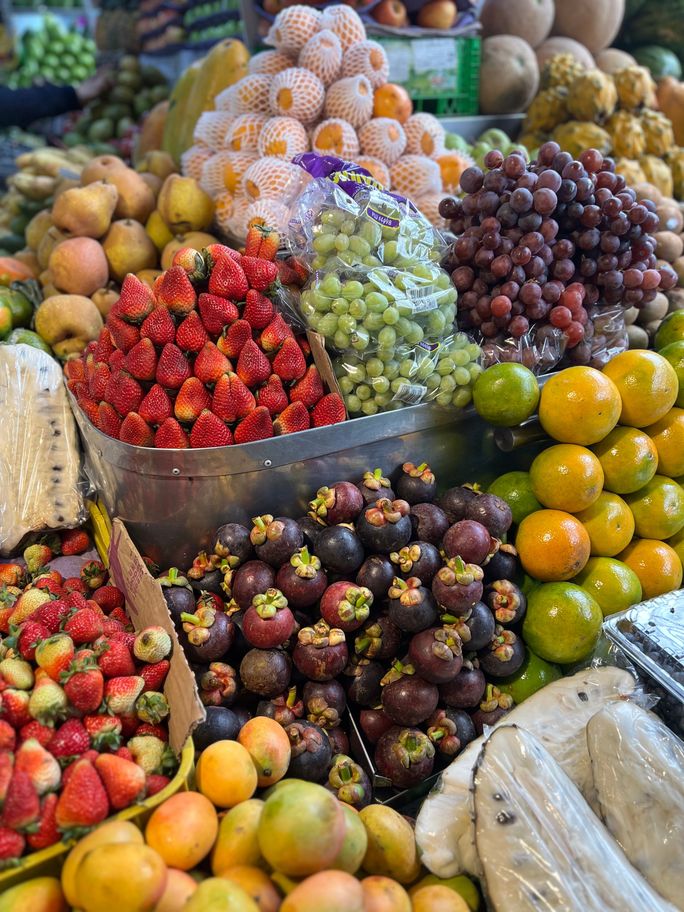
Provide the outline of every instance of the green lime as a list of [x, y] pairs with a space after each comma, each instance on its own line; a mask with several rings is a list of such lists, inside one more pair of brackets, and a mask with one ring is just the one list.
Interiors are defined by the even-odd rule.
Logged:
[[8, 304], [0, 301], [0, 340], [4, 339], [9, 335], [12, 330], [12, 313]]
[[631, 568], [621, 561], [610, 557], [591, 557], [581, 572], [572, 581], [591, 594], [600, 607], [604, 616], [622, 611], [642, 601], [642, 588], [638, 576]]
[[44, 352], [51, 355], [53, 354], [51, 347], [36, 333], [30, 330], [20, 328], [12, 331], [5, 341], [9, 344], [26, 344], [32, 347], [39, 349]]
[[516, 426], [531, 416], [535, 411], [539, 402], [540, 392], [536, 377], [529, 369], [519, 364], [508, 362], [493, 365], [480, 374], [473, 389], [473, 400], [476, 410], [483, 419], [493, 425], [511, 427]]
[[488, 488], [488, 492], [502, 498], [509, 506], [512, 512], [514, 524], [518, 525], [528, 515], [543, 508], [534, 495], [531, 484], [529, 471], [511, 471], [500, 476], [494, 480]]
[[655, 350], [659, 352], [666, 346], [674, 342], [680, 341], [684, 340], [684, 311], [679, 310], [672, 313], [665, 317], [655, 334], [654, 345]]
[[598, 640], [603, 619], [601, 608], [592, 595], [578, 585], [566, 582], [553, 582], [543, 584], [529, 594], [527, 611], [523, 624], [523, 637], [526, 644], [532, 651], [547, 661], [562, 664], [571, 664], [586, 658], [592, 653]]
[[33, 313], [33, 307], [30, 301], [22, 292], [9, 288], [2, 288], [0, 291], [0, 305], [7, 305], [11, 311], [13, 328], [28, 327], [31, 321]]
[[[682, 340], [671, 342], [659, 351], [659, 354], [668, 360], [674, 369], [677, 375], [679, 383], [679, 393], [675, 405], [680, 408], [684, 408], [684, 338]], [[684, 311], [680, 311], [676, 313], [684, 313]]]
[[526, 658], [518, 672], [497, 682], [499, 689], [513, 697], [516, 704], [522, 703], [526, 699], [543, 687], [562, 676], [561, 670], [555, 665], [548, 662], [526, 649]]

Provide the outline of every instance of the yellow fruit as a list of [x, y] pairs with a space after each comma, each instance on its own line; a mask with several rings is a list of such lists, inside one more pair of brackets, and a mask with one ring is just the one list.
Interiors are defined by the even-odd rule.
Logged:
[[589, 367], [575, 366], [552, 375], [543, 387], [539, 404], [539, 419], [546, 433], [560, 442], [589, 446], [603, 439], [616, 425], [620, 415], [621, 403], [619, 390], [606, 374]]
[[590, 507], [597, 499], [603, 487], [603, 471], [597, 458], [589, 449], [573, 444], [557, 444], [541, 452], [534, 460], [530, 468], [530, 479], [533, 493], [543, 506], [552, 509], [575, 513]]
[[571, 115], [579, 121], [601, 122], [608, 118], [615, 109], [618, 97], [614, 81], [611, 77], [597, 69], [583, 71], [571, 84], [568, 89], [567, 106]]
[[443, 885], [429, 885], [421, 888], [412, 894], [412, 906], [413, 912], [469, 912], [469, 908], [465, 900], [454, 891]]
[[589, 534], [592, 555], [607, 557], [611, 557], [623, 550], [629, 543], [634, 535], [635, 527], [634, 518], [628, 506], [622, 498], [615, 494], [603, 491], [592, 505], [576, 514], [576, 518], [580, 520]]
[[368, 835], [368, 845], [362, 867], [367, 873], [389, 877], [403, 884], [412, 883], [418, 876], [420, 867], [413, 830], [404, 818], [396, 811], [389, 807], [374, 804], [361, 809], [360, 814]]
[[603, 617], [601, 609], [593, 596], [579, 586], [569, 582], [554, 582], [539, 586], [530, 593], [523, 628], [523, 635], [526, 643], [535, 654], [550, 662], [568, 664], [583, 660], [593, 652], [600, 634]]
[[182, 912], [187, 901], [197, 888], [197, 884], [190, 874], [175, 868], [168, 868], [166, 885], [163, 893], [154, 909], [154, 912]]
[[49, 266], [54, 285], [61, 291], [71, 294], [88, 296], [107, 283], [109, 276], [109, 268], [103, 247], [98, 241], [87, 237], [77, 237], [67, 239], [56, 246], [50, 255]]
[[166, 886], [167, 872], [166, 866], [157, 852], [147, 846], [130, 843], [102, 844], [86, 853], [77, 868], [75, 875], [78, 908], [86, 912], [151, 912], [162, 895]]
[[37, 877], [4, 890], [0, 895], [0, 912], [67, 912], [69, 907], [66, 902], [58, 879], [53, 877]]
[[684, 409], [674, 407], [663, 418], [644, 429], [653, 441], [658, 452], [658, 473], [673, 478], [684, 474]]
[[257, 773], [249, 753], [242, 745], [235, 741], [224, 740], [213, 743], [203, 751], [197, 764], [196, 772], [197, 786], [200, 792], [218, 807], [230, 808], [252, 797], [257, 786]]
[[200, 883], [183, 908], [181, 912], [260, 912], [259, 908], [252, 898], [238, 885], [226, 879], [211, 877]]
[[260, 912], [278, 912], [281, 903], [280, 896], [275, 886], [265, 871], [257, 867], [241, 866], [235, 866], [222, 871], [221, 877], [235, 884], [247, 893], [257, 905]]
[[[300, 67], [292, 67], [277, 74], [271, 80], [269, 99], [271, 114], [295, 118], [306, 125], [311, 124], [318, 119], [322, 111], [325, 98], [325, 88], [321, 80], [310, 71]], [[329, 116], [335, 116], [332, 112]]]
[[203, 191], [194, 179], [171, 174], [165, 181], [157, 202], [157, 207], [161, 216], [174, 234], [179, 234], [203, 230], [210, 225], [214, 211], [213, 200]]
[[364, 899], [361, 885], [354, 877], [344, 872], [328, 870], [317, 873], [303, 881], [284, 899], [280, 912], [364, 912]]
[[647, 539], [636, 539], [617, 557], [635, 572], [640, 581], [644, 599], [650, 599], [679, 588], [682, 582], [682, 563], [677, 553], [670, 545], [665, 542]]
[[604, 489], [619, 494], [627, 494], [638, 490], [650, 481], [656, 473], [658, 464], [658, 454], [654, 443], [646, 433], [629, 427], [617, 427], [600, 442], [591, 448], [598, 458], [604, 471]]
[[127, 273], [136, 273], [145, 269], [152, 269], [157, 265], [158, 253], [156, 246], [141, 223], [130, 219], [114, 221], [102, 242], [102, 247], [108, 262], [110, 276], [118, 282], [122, 283]]
[[683, 564], [684, 564], [684, 527], [681, 531], [668, 540], [667, 544], [673, 549]]
[[311, 138], [312, 150], [321, 154], [333, 154], [345, 160], [356, 160], [359, 149], [358, 140], [355, 129], [347, 121], [337, 118], [332, 118], [322, 121], [315, 129]]
[[641, 602], [642, 598], [642, 590], [639, 577], [628, 565], [619, 560], [607, 557], [591, 557], [583, 571], [572, 581], [591, 594], [600, 607], [604, 616], [619, 612]]
[[139, 173], [130, 168], [113, 169], [107, 180], [114, 184], [118, 192], [118, 197], [114, 211], [114, 219], [134, 219], [140, 222], [144, 223], [155, 207], [155, 195]]
[[567, 512], [544, 509], [531, 514], [521, 521], [515, 542], [523, 568], [530, 576], [543, 581], [554, 581], [569, 580], [584, 568], [590, 555], [590, 540], [587, 531], [579, 520]]
[[80, 177], [81, 185], [85, 186], [95, 181], [100, 181], [104, 180], [111, 181], [111, 175], [116, 171], [126, 169], [126, 165], [120, 158], [110, 155], [102, 155], [92, 159], [84, 166]]
[[678, 382], [676, 373], [671, 365], [666, 359], [654, 352], [645, 350], [629, 350], [618, 355], [606, 364], [603, 372], [617, 385], [622, 401], [622, 408], [620, 416], [620, 424], [643, 428], [662, 418], [673, 406], [678, 394]]
[[371, 875], [361, 880], [364, 902], [364, 912], [412, 912], [410, 897], [402, 886], [390, 878], [378, 875]]
[[52, 211], [52, 220], [57, 227], [76, 236], [85, 236], [98, 239], [103, 236], [108, 230], [118, 199], [118, 189], [111, 183], [99, 181], [83, 187], [70, 189], [61, 194], [54, 204]]
[[684, 526], [684, 491], [679, 484], [670, 478], [657, 474], [643, 488], [636, 492], [626, 495], [625, 499], [631, 510], [634, 517], [636, 535], [643, 538], [664, 540], [674, 535]]
[[150, 214], [145, 226], [145, 230], [159, 252], [161, 252], [168, 243], [173, 239], [173, 235], [168, 226], [157, 209]]
[[213, 874], [218, 876], [227, 868], [237, 866], [261, 866], [262, 859], [257, 836], [259, 822], [263, 808], [264, 802], [258, 799], [249, 799], [229, 810], [220, 820], [218, 835], [211, 854], [211, 869]]
[[170, 268], [176, 252], [182, 248], [188, 246], [200, 250], [220, 241], [215, 236], [202, 232], [189, 232], [188, 234], [176, 236], [165, 246], [162, 252], [160, 263], [162, 270], [166, 270]]
[[212, 848], [218, 832], [218, 818], [214, 807], [210, 801], [202, 795], [191, 791], [176, 793], [154, 810], [146, 825], [145, 836], [147, 844], [157, 851], [168, 866], [187, 871], [193, 869], [202, 861]]

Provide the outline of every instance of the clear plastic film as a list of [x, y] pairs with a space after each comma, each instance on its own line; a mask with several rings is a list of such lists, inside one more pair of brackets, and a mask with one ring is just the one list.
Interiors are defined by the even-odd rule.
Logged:
[[0, 412], [4, 417], [6, 431], [0, 437], [0, 552], [8, 556], [27, 533], [45, 529], [77, 526], [86, 519], [80, 473], [80, 458], [76, 428], [70, 408], [60, 365], [49, 355], [33, 347], [22, 345], [0, 345]]
[[660, 897], [628, 861], [618, 845], [593, 812], [564, 770], [533, 734], [519, 727], [503, 724], [492, 733], [481, 748], [472, 776], [472, 798], [476, 847], [490, 909], [494, 912], [601, 912], [608, 910], [645, 910], [649, 912], [675, 912], [675, 907]]

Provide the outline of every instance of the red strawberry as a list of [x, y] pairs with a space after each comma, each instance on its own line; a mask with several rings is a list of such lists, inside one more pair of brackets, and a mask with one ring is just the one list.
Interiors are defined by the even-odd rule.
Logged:
[[223, 421], [206, 408], [196, 420], [191, 431], [190, 438], [191, 447], [196, 448], [217, 447], [231, 445], [233, 441], [232, 433]]
[[66, 786], [71, 776], [78, 761], [84, 760], [93, 764], [99, 754], [93, 747], [84, 752], [79, 756], [73, 758], [66, 758], [62, 776], [62, 791]]
[[155, 306], [154, 298], [151, 289], [133, 274], [129, 272], [124, 279], [119, 300], [114, 305], [110, 313], [130, 324], [141, 324]]
[[105, 326], [100, 332], [94, 354], [96, 362], [107, 362], [109, 358], [114, 350], [114, 344], [109, 329]]
[[143, 338], [127, 353], [125, 361], [125, 370], [133, 377], [140, 380], [154, 380], [157, 364], [157, 356], [154, 345], [151, 339], [147, 338]]
[[143, 447], [152, 447], [154, 444], [154, 435], [152, 430], [142, 417], [137, 412], [130, 412], [124, 419], [120, 430], [119, 439], [123, 442], [133, 445]]
[[90, 341], [85, 347], [83, 351], [84, 356], [87, 356], [89, 354], [93, 354], [97, 346], [97, 341]]
[[230, 362], [214, 343], [208, 341], [197, 356], [195, 360], [193, 368], [194, 376], [206, 384], [213, 385], [219, 378], [223, 374], [232, 370], [232, 366]]
[[145, 685], [142, 692], [153, 691], [161, 691], [170, 668], [170, 663], [166, 658], [154, 663], [143, 665], [140, 671], [140, 675], [145, 679]]
[[108, 678], [127, 677], [136, 673], [134, 660], [129, 649], [124, 643], [111, 640], [108, 644], [108, 648], [98, 657], [98, 664], [104, 676]]
[[105, 395], [105, 391], [110, 377], [110, 370], [107, 364], [103, 363], [96, 363], [88, 385], [88, 390], [89, 398], [96, 402], [102, 401]]
[[178, 449], [184, 449], [190, 447], [189, 437], [175, 418], [169, 417], [159, 427], [155, 435], [155, 447], [159, 448]]
[[286, 261], [287, 263], [297, 275], [301, 284], [303, 286], [309, 277], [309, 271], [305, 263], [294, 256], [290, 256]]
[[106, 714], [84, 716], [83, 722], [84, 726], [88, 733], [94, 748], [99, 751], [106, 750], [115, 750], [119, 747], [121, 739], [121, 732], [122, 726], [120, 721], [117, 717]]
[[248, 258], [252, 257], [256, 257], [267, 260], [274, 260], [280, 245], [280, 234], [276, 229], [260, 225], [256, 225], [249, 228], [246, 238], [244, 256]]
[[109, 712], [120, 716], [134, 712], [135, 702], [142, 691], [145, 682], [142, 677], [134, 675], [111, 678], [105, 683], [105, 699]]
[[54, 792], [44, 796], [40, 805], [40, 811], [37, 829], [27, 835], [28, 845], [36, 851], [47, 848], [55, 844], [62, 838], [57, 826], [56, 817], [56, 809], [59, 797]]
[[222, 255], [215, 259], [209, 278], [208, 287], [209, 293], [219, 295], [235, 301], [240, 301], [244, 300], [249, 287], [248, 281], [242, 268], [232, 257]]
[[[50, 636], [50, 630], [43, 624], [31, 617], [21, 624], [16, 647], [20, 655], [27, 661], [34, 661], [36, 646], [42, 641]], [[10, 685], [13, 683], [8, 681]]]
[[74, 644], [79, 645], [93, 642], [97, 638], [102, 635], [103, 616], [89, 608], [79, 610], [68, 620], [64, 626], [64, 632], [72, 638]]
[[[80, 609], [88, 607], [86, 597], [90, 592], [89, 588], [84, 580], [79, 578], [79, 582], [82, 588], [77, 589], [73, 588], [74, 583], [70, 580], [65, 581], [64, 589], [67, 594], [63, 601], [71, 608], [76, 608]], [[69, 586], [66, 585], [68, 582]]]
[[61, 779], [61, 769], [55, 757], [43, 747], [37, 739], [28, 739], [23, 741], [15, 757], [14, 771], [26, 773], [29, 777], [38, 796], [42, 796], [47, 792], [54, 791], [59, 787]]
[[173, 343], [175, 339], [176, 329], [171, 315], [166, 307], [160, 306], [155, 308], [145, 320], [141, 327], [140, 332], [141, 337], [148, 338], [157, 346], [162, 346], [168, 343]]
[[118, 756], [128, 760], [134, 761], [133, 754], [128, 747], [124, 746], [119, 746], [114, 753]]
[[62, 554], [63, 556], [80, 555], [89, 549], [92, 545], [90, 537], [86, 531], [82, 529], [76, 529], [74, 530], [66, 530], [60, 533]]
[[168, 343], [164, 347], [159, 358], [156, 374], [157, 383], [167, 388], [178, 389], [182, 386], [183, 382], [191, 376], [190, 366], [186, 357], [176, 345]]
[[314, 408], [311, 415], [313, 427], [319, 427], [333, 424], [340, 423], [346, 420], [346, 415], [344, 403], [341, 397], [338, 393], [330, 393], [321, 398]]
[[75, 764], [67, 783], [59, 797], [56, 812], [57, 825], [62, 834], [69, 837], [82, 835], [107, 817], [109, 810], [109, 803], [106, 791], [100, 778], [92, 763], [88, 760], [79, 760]]
[[7, 688], [0, 693], [0, 716], [17, 730], [30, 721], [31, 717], [29, 713], [29, 696], [28, 692], [11, 688]]
[[264, 329], [273, 318], [275, 311], [272, 301], [267, 297], [255, 289], [250, 289], [247, 293], [245, 306], [243, 310], [242, 317], [255, 329]]
[[188, 315], [181, 323], [176, 332], [176, 344], [182, 351], [196, 353], [200, 351], [209, 339], [208, 335], [199, 314], [193, 310]]
[[31, 739], [36, 739], [45, 749], [49, 746], [54, 736], [54, 728], [39, 722], [35, 719], [21, 727], [19, 734], [21, 742]]
[[235, 262], [240, 263], [242, 256], [238, 251], [219, 243], [213, 243], [203, 250], [203, 254], [208, 261], [211, 269], [218, 260], [227, 257], [234, 260]]
[[14, 758], [12, 753], [8, 749], [0, 754], [0, 809], [5, 801], [12, 776], [14, 764]]
[[113, 381], [109, 383], [107, 400], [123, 418], [131, 411], [137, 411], [143, 396], [142, 390], [137, 380], [124, 371], [120, 371], [111, 377]]
[[304, 376], [306, 372], [306, 359], [297, 341], [293, 338], [286, 338], [283, 342], [282, 346], [276, 355], [273, 364], [273, 370], [281, 379], [288, 382], [297, 380]]
[[100, 707], [104, 692], [104, 680], [102, 672], [94, 663], [92, 659], [75, 660], [61, 678], [69, 701], [74, 708], [83, 713], [93, 713]]
[[102, 779], [108, 796], [111, 807], [115, 810], [121, 810], [129, 806], [143, 796], [145, 787], [145, 774], [142, 768], [134, 762], [112, 754], [101, 754], [95, 761], [95, 768]]
[[221, 297], [206, 293], [199, 295], [198, 307], [202, 322], [206, 331], [212, 335], [219, 335], [225, 326], [229, 326], [237, 320], [239, 315], [238, 309], [233, 302]]
[[140, 339], [140, 330], [135, 326], [130, 325], [111, 313], [107, 316], [107, 325], [114, 343], [118, 349], [125, 353], [129, 351]]
[[297, 274], [288, 263], [281, 259], [276, 261], [276, 263], [278, 270], [278, 277], [281, 285], [288, 286], [299, 286], [301, 283]]
[[[80, 381], [85, 380], [85, 368], [84, 361], [79, 358], [67, 361], [64, 367], [64, 374], [67, 380]], [[103, 358], [96, 358], [96, 361], [101, 360], [107, 361], [108, 355]], [[101, 331], [101, 335], [106, 332], [108, 335], [108, 330], [105, 328]]]
[[98, 404], [93, 400], [88, 397], [79, 400], [79, 406], [88, 419], [93, 425], [97, 426], [98, 416]]
[[246, 321], [242, 319], [238, 319], [231, 325], [225, 328], [217, 341], [217, 346], [221, 352], [230, 358], [234, 359], [238, 357], [246, 342], [252, 339], [252, 330], [250, 324]]
[[147, 797], [151, 797], [159, 792], [168, 785], [171, 781], [169, 777], [159, 774], [148, 774], [146, 782], [146, 791]]
[[80, 577], [86, 585], [88, 591], [97, 589], [105, 583], [108, 575], [108, 573], [103, 563], [97, 560], [86, 562], [81, 568]]
[[115, 633], [120, 632], [124, 630], [124, 625], [119, 621], [108, 617], [103, 623], [103, 637], [108, 638]]
[[115, 349], [112, 353], [108, 361], [108, 365], [110, 369], [110, 374], [115, 373], [119, 370], [123, 369], [125, 361], [125, 353], [121, 350]]
[[0, 868], [11, 867], [17, 863], [25, 848], [25, 840], [22, 835], [9, 828], [4, 826], [0, 826]]
[[174, 254], [172, 261], [172, 266], [183, 268], [191, 281], [201, 281], [205, 279], [207, 275], [208, 267], [204, 257], [200, 252], [191, 247], [187, 246], [180, 249]]
[[209, 407], [210, 401], [210, 395], [203, 383], [196, 377], [190, 377], [182, 385], [175, 400], [174, 413], [178, 420], [184, 422], [191, 422], [197, 419], [203, 410]]
[[277, 313], [267, 327], [263, 330], [259, 339], [259, 343], [262, 349], [269, 354], [278, 350], [287, 338], [295, 339], [292, 330], [283, 318], [281, 314]]
[[67, 593], [80, 593], [82, 594], [87, 592], [87, 588], [83, 580], [79, 577], [69, 577], [63, 581], [63, 587]]
[[184, 269], [179, 266], [172, 266], [155, 282], [155, 291], [158, 303], [166, 306], [171, 313], [177, 316], [184, 316], [194, 309], [196, 304], [196, 296], [195, 291]]
[[61, 625], [70, 614], [71, 610], [64, 600], [59, 599], [45, 603], [38, 608], [34, 615], [35, 619], [45, 626], [50, 634], [56, 634], [60, 629]]
[[16, 733], [10, 724], [4, 720], [0, 718], [0, 757], [1, 759], [5, 752], [14, 750], [16, 743]]
[[168, 743], [168, 733], [163, 724], [154, 724], [147, 722], [139, 724], [135, 731], [135, 737], [146, 736], [151, 736]]
[[242, 256], [241, 265], [250, 287], [259, 291], [264, 291], [277, 279], [278, 273], [278, 269], [276, 265], [273, 261], [250, 256]]
[[305, 405], [300, 401], [295, 401], [288, 406], [278, 417], [274, 423], [274, 431], [276, 435], [280, 435], [292, 433], [308, 429], [311, 425], [308, 411]]
[[173, 407], [170, 399], [163, 387], [155, 383], [150, 389], [143, 399], [138, 409], [138, 413], [149, 425], [159, 425], [167, 418], [171, 416], [173, 411]]
[[237, 375], [231, 372], [220, 377], [214, 388], [211, 406], [211, 410], [215, 415], [228, 423], [232, 423], [248, 414], [255, 408], [256, 404], [254, 396]]
[[273, 417], [287, 408], [289, 400], [283, 386], [282, 381], [279, 376], [273, 373], [268, 379], [265, 385], [260, 388], [257, 393], [257, 399], [258, 405], [266, 407]]
[[269, 411], [264, 407], [257, 407], [254, 411], [241, 421], [235, 430], [235, 442], [240, 444], [252, 442], [257, 440], [269, 438], [273, 436], [273, 426]]
[[82, 380], [77, 381], [73, 380], [69, 380], [67, 383], [67, 387], [79, 403], [85, 398], [89, 398], [89, 384]]
[[97, 427], [100, 431], [109, 436], [118, 439], [121, 425], [121, 419], [112, 406], [106, 402], [101, 402], [98, 407]]
[[244, 345], [240, 353], [236, 371], [241, 380], [249, 387], [255, 387], [265, 382], [271, 374], [271, 364], [264, 353], [253, 340], [248, 340]]
[[291, 388], [290, 393], [290, 401], [302, 401], [308, 408], [312, 408], [324, 395], [324, 390], [320, 375], [315, 365], [311, 365], [302, 379]]
[[93, 594], [92, 598], [102, 609], [107, 615], [114, 607], [123, 607], [125, 603], [124, 593], [116, 586], [110, 584], [99, 587]]
[[10, 780], [0, 819], [2, 826], [7, 827], [19, 832], [34, 830], [40, 815], [40, 808], [39, 797], [28, 773], [15, 769]]

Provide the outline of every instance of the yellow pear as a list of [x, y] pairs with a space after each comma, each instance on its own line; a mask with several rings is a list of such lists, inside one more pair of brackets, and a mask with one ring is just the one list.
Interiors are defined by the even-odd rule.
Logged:
[[212, 235], [202, 232], [190, 232], [187, 234], [175, 237], [165, 245], [161, 255], [161, 267], [165, 270], [171, 267], [173, 258], [176, 252], [184, 247], [191, 247], [200, 251], [204, 248], [216, 243], [220, 243], [218, 239]]
[[157, 209], [150, 214], [145, 226], [147, 232], [160, 253], [169, 242], [173, 240], [173, 235]]
[[114, 169], [108, 179], [116, 188], [118, 192], [118, 199], [114, 214], [116, 219], [134, 219], [144, 224], [155, 207], [156, 200], [155, 195], [140, 174], [130, 168]]
[[58, 180], [53, 196], [53, 203], [65, 192], [71, 189], [82, 187], [82, 185], [79, 179], [65, 177]]
[[156, 199], [160, 191], [164, 180], [151, 172], [144, 171], [146, 172], [139, 172], [141, 177], [152, 191]]
[[113, 305], [120, 298], [120, 293], [117, 287], [109, 285], [96, 290], [92, 295], [92, 300], [103, 318], [106, 318]]
[[151, 289], [153, 289], [156, 279], [163, 274], [162, 270], [154, 269], [144, 269], [136, 274], [137, 278]]
[[43, 237], [53, 224], [51, 212], [49, 209], [45, 209], [35, 214], [26, 227], [25, 232], [26, 243], [32, 250], [37, 251]]
[[71, 236], [69, 233], [61, 231], [55, 225], [47, 230], [41, 239], [36, 252], [39, 265], [42, 269], [46, 269], [52, 252], [57, 245]]
[[206, 229], [211, 223], [214, 213], [214, 203], [212, 199], [199, 185], [193, 178], [183, 177], [177, 174], [173, 174], [166, 178], [157, 202], [157, 206], [162, 216], [174, 234], [178, 234]]
[[111, 155], [102, 155], [91, 159], [84, 167], [81, 173], [81, 184], [85, 186], [90, 183], [100, 180], [109, 180], [114, 171], [126, 168], [125, 163], [118, 157]]
[[149, 172], [162, 179], [166, 179], [169, 175], [177, 172], [176, 164], [170, 154], [161, 150], [154, 150], [146, 153], [142, 160], [137, 163], [136, 168], [139, 172]]
[[109, 228], [118, 200], [118, 191], [112, 183], [98, 181], [83, 187], [70, 189], [61, 194], [53, 205], [52, 218], [57, 227], [69, 231], [76, 236], [84, 236], [97, 239], [103, 236]]
[[109, 266], [110, 276], [118, 282], [122, 282], [127, 273], [136, 273], [144, 269], [154, 268], [157, 263], [157, 250], [140, 223], [132, 219], [114, 221], [102, 243]]

